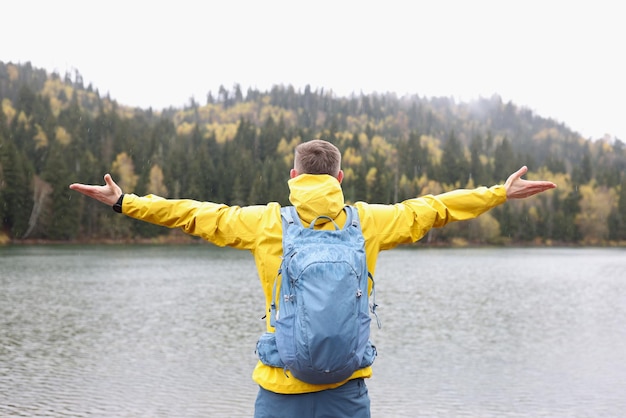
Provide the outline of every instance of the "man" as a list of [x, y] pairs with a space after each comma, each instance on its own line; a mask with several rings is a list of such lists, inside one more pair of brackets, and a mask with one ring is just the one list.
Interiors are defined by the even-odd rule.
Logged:
[[[282, 249], [282, 227], [279, 203], [245, 207], [189, 200], [169, 200], [153, 195], [141, 197], [131, 194], [125, 195], [108, 173], [103, 186], [72, 184], [70, 188], [113, 207], [117, 211], [137, 219], [172, 228], [180, 228], [187, 233], [201, 237], [217, 245], [250, 250], [254, 256], [260, 281], [264, 291], [266, 313], [270, 308], [274, 281], [281, 261]], [[508, 178], [504, 185], [449, 192], [436, 196], [429, 195], [390, 205], [356, 203], [364, 238], [368, 269], [374, 275], [378, 253], [404, 243], [419, 241], [432, 227], [441, 227], [450, 222], [471, 219], [510, 199], [525, 198], [556, 187], [555, 183], [544, 181], [528, 181], [521, 178], [528, 170], [525, 166]], [[309, 416], [370, 417], [370, 403], [364, 379], [372, 376], [371, 366], [357, 370], [348, 380], [332, 384], [314, 385], [299, 380], [283, 369], [265, 365], [259, 361], [253, 373], [253, 379], [260, 386], [255, 407], [255, 417], [304, 417]], [[306, 228], [314, 218], [325, 215], [342, 228], [346, 219], [344, 198], [341, 186], [344, 174], [341, 168], [341, 154], [335, 146], [323, 140], [313, 140], [296, 146], [294, 166], [289, 175], [290, 200]], [[334, 229], [332, 222], [315, 222], [318, 229]], [[266, 325], [268, 331], [273, 331], [268, 314]]]

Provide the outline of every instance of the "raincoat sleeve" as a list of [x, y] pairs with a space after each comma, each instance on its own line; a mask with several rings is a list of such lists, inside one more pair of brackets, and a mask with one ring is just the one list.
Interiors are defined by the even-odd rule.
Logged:
[[[375, 205], [361, 204], [368, 208], [364, 210], [364, 231], [367, 239], [372, 239], [376, 241], [380, 250], [390, 249], [400, 244], [415, 242], [424, 237], [431, 228], [438, 228], [452, 222], [473, 219], [494, 207], [506, 202], [506, 190], [502, 184], [488, 188], [482, 187], [474, 189], [461, 189], [437, 195], [428, 195], [408, 200], [392, 205]], [[372, 224], [372, 228], [365, 227]]]
[[241, 249], [253, 249], [261, 233], [262, 227], [266, 224], [270, 206], [278, 204], [272, 204], [265, 206], [251, 206], [243, 207], [207, 202], [201, 202], [187, 199], [181, 200], [167, 199], [154, 195], [149, 195], [141, 197], [131, 194], [124, 196], [122, 212], [130, 217], [170, 228], [180, 228], [186, 233], [200, 237], [219, 246], [229, 246]]

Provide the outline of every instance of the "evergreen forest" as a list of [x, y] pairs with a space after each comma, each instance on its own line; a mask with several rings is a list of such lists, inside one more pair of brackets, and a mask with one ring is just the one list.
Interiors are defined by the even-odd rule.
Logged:
[[526, 178], [553, 180], [559, 188], [529, 199], [509, 202], [472, 221], [452, 224], [430, 232], [420, 243], [448, 245], [480, 244], [499, 245], [626, 245], [626, 146], [619, 138], [584, 138], [565, 125], [495, 96], [464, 103], [445, 97], [431, 98], [385, 93], [339, 97], [329, 90], [276, 85], [268, 91], [222, 86], [198, 102], [193, 97], [183, 108], [149, 109], [127, 107], [108, 95], [101, 95], [96, 86], [86, 85], [78, 71], [62, 75], [35, 68], [31, 64], [0, 63], [0, 243], [44, 242], [161, 242], [181, 236], [174, 231], [129, 219], [67, 188], [72, 182], [103, 184], [103, 175], [109, 172], [126, 193], [153, 194], [170, 198], [185, 198], [237, 205], [263, 204], [274, 201], [289, 205], [287, 182], [295, 145], [317, 137], [336, 144], [342, 152], [346, 202], [394, 203], [417, 196], [501, 183], [522, 165], [530, 167]]

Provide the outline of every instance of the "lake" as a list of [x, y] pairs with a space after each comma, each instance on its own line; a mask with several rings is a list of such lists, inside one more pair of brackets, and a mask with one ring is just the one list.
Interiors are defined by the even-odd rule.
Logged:
[[[0, 416], [82, 417], [251, 417], [258, 387], [251, 380], [256, 339], [264, 331], [263, 299], [252, 258], [249, 253], [201, 245], [19, 246], [0, 247]], [[371, 330], [379, 355], [374, 365], [374, 377], [368, 381], [373, 417], [617, 417], [626, 414], [626, 248], [488, 248], [430, 249], [422, 247], [397, 249], [380, 254], [376, 278], [378, 312], [383, 328]]]

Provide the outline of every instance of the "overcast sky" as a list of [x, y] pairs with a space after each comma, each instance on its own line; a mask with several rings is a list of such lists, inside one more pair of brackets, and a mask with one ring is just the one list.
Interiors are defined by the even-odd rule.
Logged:
[[203, 105], [210, 90], [216, 95], [220, 84], [231, 90], [234, 84], [266, 90], [277, 84], [329, 89], [339, 95], [392, 92], [430, 97], [445, 96], [465, 101], [496, 94], [543, 117], [556, 119], [587, 138], [597, 139], [607, 134], [626, 140], [626, 113], [623, 105], [626, 92], [624, 13], [619, 1], [506, 0], [434, 0], [422, 1], [400, 0], [319, 0], [315, 1], [233, 0], [210, 1], [76, 0], [15, 0], [2, 3], [0, 19], [0, 62], [31, 63], [36, 67], [61, 73], [78, 70], [85, 81], [124, 105], [159, 108], [186, 105], [192, 96]]

